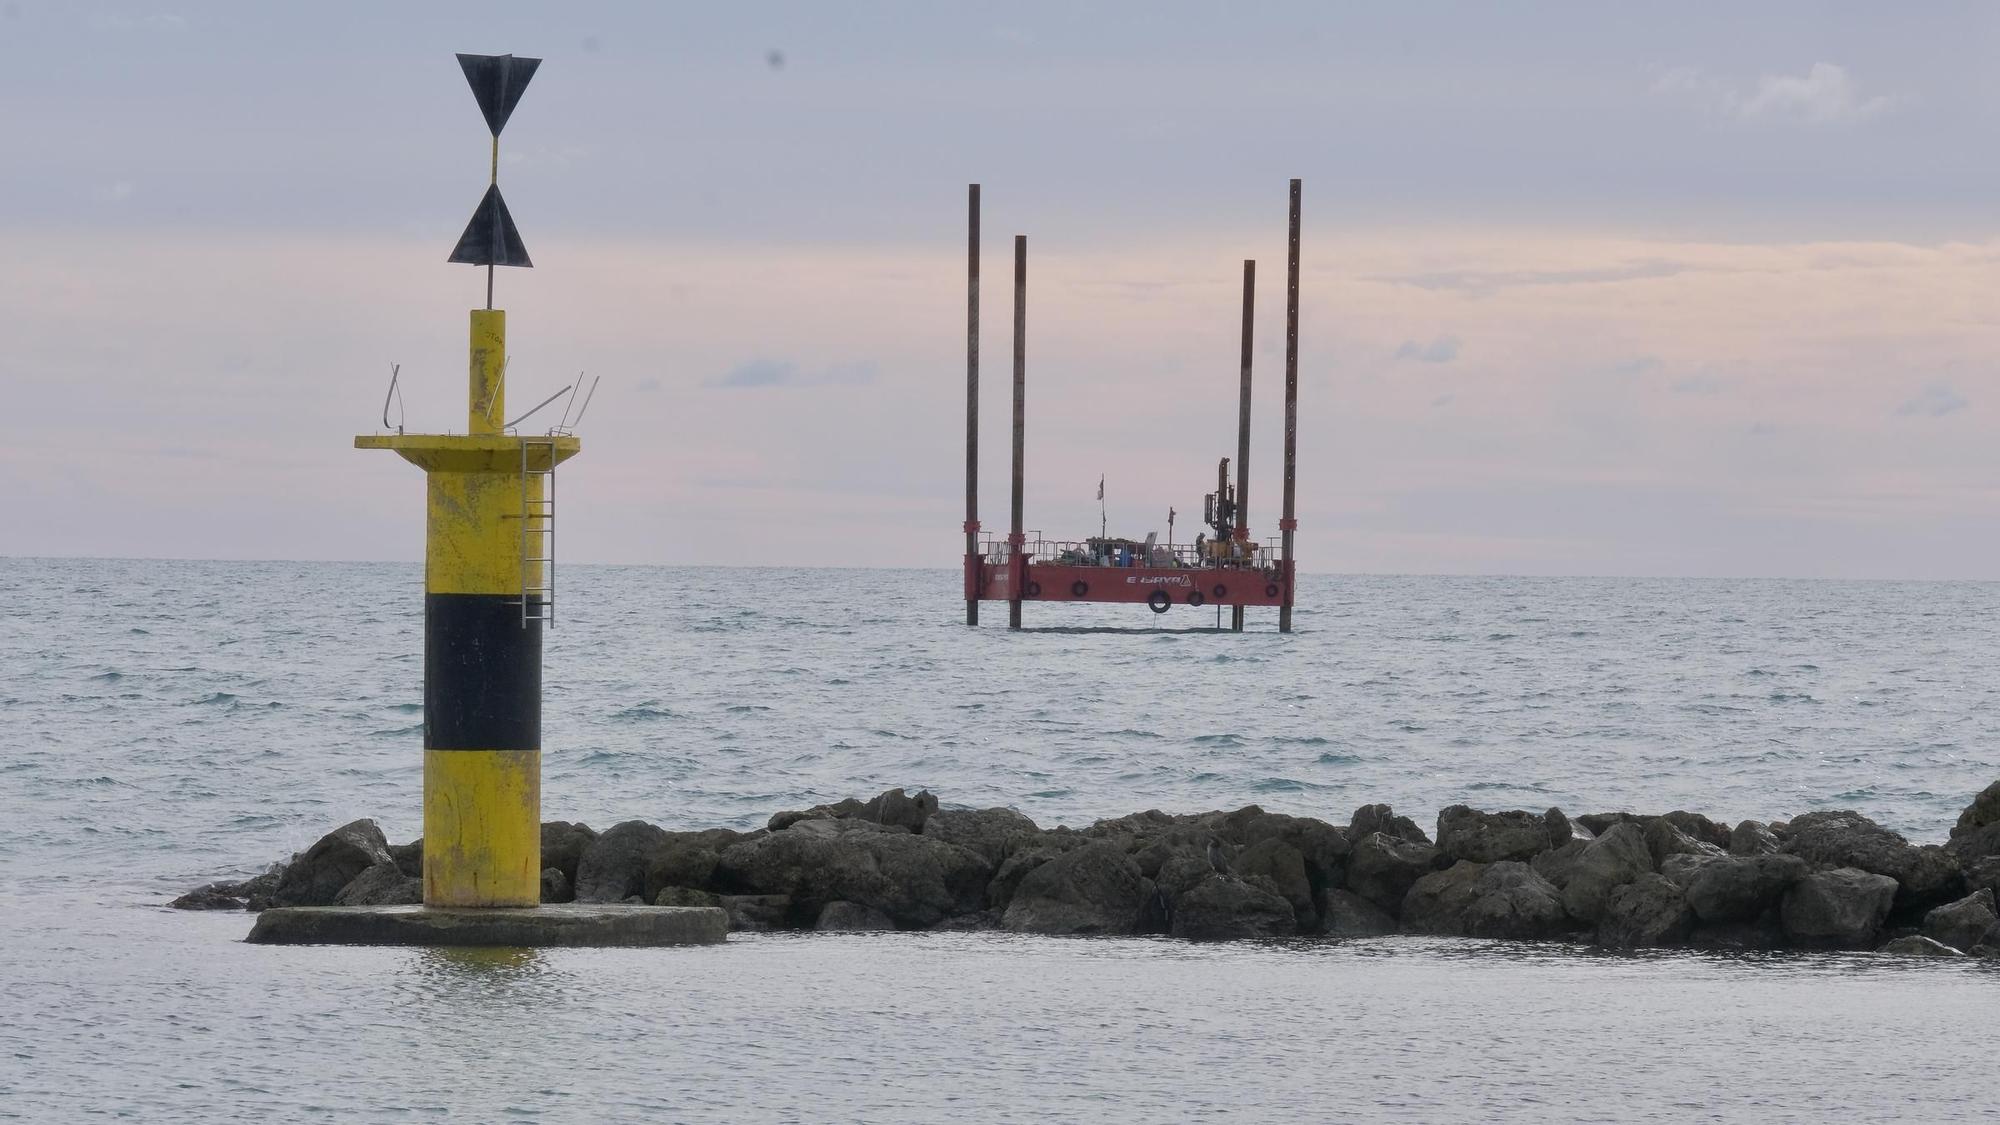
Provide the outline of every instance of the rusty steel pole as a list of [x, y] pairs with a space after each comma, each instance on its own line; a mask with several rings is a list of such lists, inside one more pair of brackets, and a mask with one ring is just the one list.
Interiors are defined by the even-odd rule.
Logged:
[[978, 541], [979, 525], [977, 507], [978, 441], [978, 379], [980, 236], [980, 184], [968, 185], [968, 282], [966, 378], [966, 484], [965, 547], [966, 625], [978, 625], [981, 563]]
[[1280, 523], [1282, 538], [1283, 596], [1279, 614], [1279, 628], [1282, 633], [1290, 633], [1292, 625], [1295, 578], [1296, 487], [1297, 375], [1300, 263], [1300, 235], [1302, 180], [1294, 178], [1290, 182], [1285, 379], [1283, 494], [1283, 513]]
[[1022, 617], [1022, 601], [1027, 573], [1023, 524], [1024, 446], [1026, 237], [1017, 234], [1014, 247], [1013, 391], [1012, 426], [1012, 483], [1009, 567], [1012, 572], [1009, 596], [1009, 629], [1020, 629]]
[[[1237, 502], [1236, 517], [1238, 538], [1247, 548], [1251, 541], [1248, 529], [1248, 500], [1250, 493], [1250, 478], [1251, 420], [1255, 273], [1255, 260], [1245, 260], [1243, 276], [1237, 476]], [[1231, 631], [1243, 631], [1246, 608], [1240, 603], [1232, 606]]]

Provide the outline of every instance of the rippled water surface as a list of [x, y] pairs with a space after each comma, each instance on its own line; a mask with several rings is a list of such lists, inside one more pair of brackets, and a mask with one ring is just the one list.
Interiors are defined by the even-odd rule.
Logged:
[[[1973, 1120], [2000, 1109], [1991, 1074], [2000, 974], [1987, 965], [1898, 964], [1874, 957], [1638, 957], [1421, 940], [1221, 946], [931, 935], [744, 938], [705, 951], [500, 954], [248, 948], [246, 916], [167, 913], [151, 904], [210, 876], [249, 873], [350, 817], [373, 814], [398, 841], [417, 834], [421, 734], [421, 571], [412, 565], [0, 560], [0, 1009], [0, 1117], [57, 1121], [101, 1113], [141, 1120], [991, 1120], [1214, 1119]], [[1922, 840], [1939, 840], [1970, 795], [2000, 775], [1994, 617], [2000, 586], [1973, 584], [1383, 578], [1308, 578], [1295, 636], [1255, 613], [1247, 634], [1214, 634], [1201, 611], [1031, 605], [1028, 632], [964, 628], [950, 572], [570, 568], [547, 654], [545, 814], [599, 825], [638, 816], [671, 826], [756, 825], [776, 810], [898, 785], [932, 787], [950, 805], [1012, 805], [1048, 825], [1128, 812], [1260, 805], [1344, 821], [1355, 804], [1383, 800], [1425, 821], [1441, 806], [1694, 809], [1727, 819], [1853, 806]]]

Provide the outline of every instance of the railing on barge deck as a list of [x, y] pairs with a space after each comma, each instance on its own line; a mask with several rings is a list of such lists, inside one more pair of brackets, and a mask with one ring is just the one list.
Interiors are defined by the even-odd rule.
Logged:
[[[1246, 569], [1271, 570], [1279, 565], [1282, 537], [1268, 537], [1246, 557], [1233, 559], [1204, 558], [1192, 543], [1152, 546], [1149, 557], [1143, 544], [1131, 543], [1128, 551], [1120, 551], [1128, 541], [1046, 539], [1040, 531], [1028, 531], [1024, 550], [1031, 565], [1041, 563], [1075, 566], [1128, 567], [1150, 567], [1174, 569]], [[1005, 565], [1012, 551], [1004, 537], [989, 535], [982, 540], [981, 555], [988, 565]]]

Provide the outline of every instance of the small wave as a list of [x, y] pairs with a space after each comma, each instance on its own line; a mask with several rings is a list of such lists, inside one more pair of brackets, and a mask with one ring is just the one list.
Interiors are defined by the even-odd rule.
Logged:
[[399, 713], [408, 714], [420, 713], [424, 706], [420, 703], [401, 703], [386, 706], [387, 710]]
[[222, 692], [216, 692], [193, 702], [198, 705], [215, 705], [232, 707], [238, 702], [238, 697], [232, 693]]
[[1324, 765], [1334, 765], [1357, 764], [1363, 760], [1359, 755], [1333, 752], [1326, 752], [1321, 754], [1316, 759], [1316, 763]]
[[1274, 743], [1281, 745], [1314, 746], [1323, 746], [1332, 744], [1330, 740], [1321, 736], [1279, 736], [1273, 739]]
[[1201, 745], [1240, 746], [1244, 744], [1243, 740], [1238, 734], [1226, 733], [1221, 733], [1198, 735], [1189, 740], [1192, 744]]
[[116, 682], [125, 678], [124, 674], [116, 671], [107, 671], [88, 678], [93, 682], [106, 682], [104, 683]]
[[418, 723], [396, 728], [388, 728], [369, 731], [369, 737], [387, 738], [394, 737], [403, 737], [415, 734], [421, 734], [424, 728], [422, 723]]
[[1809, 693], [1801, 692], [1787, 692], [1779, 691], [1771, 693], [1768, 697], [1771, 702], [1799, 702], [1816, 703], [1821, 702]]
[[1251, 786], [1251, 791], [1257, 793], [1301, 792], [1318, 791], [1329, 787], [1324, 785], [1288, 778], [1279, 777], [1260, 780]]
[[647, 702], [628, 707], [614, 713], [611, 717], [614, 721], [639, 721], [682, 717], [675, 712], [655, 702]]
[[758, 704], [732, 704], [725, 709], [729, 713], [748, 713], [770, 711], [774, 709], [769, 706]]

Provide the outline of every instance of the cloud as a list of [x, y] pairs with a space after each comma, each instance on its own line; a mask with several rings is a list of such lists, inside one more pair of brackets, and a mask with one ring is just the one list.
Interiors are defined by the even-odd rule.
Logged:
[[1449, 363], [1458, 357], [1461, 342], [1455, 336], [1442, 335], [1425, 344], [1412, 340], [1405, 340], [1396, 351], [1395, 358], [1399, 360], [1410, 360], [1436, 364]]
[[1630, 358], [1616, 364], [1611, 368], [1614, 374], [1625, 376], [1637, 376], [1651, 374], [1660, 370], [1664, 366], [1658, 356], [1644, 355]]
[[1426, 290], [1455, 291], [1484, 295], [1503, 289], [1530, 286], [1590, 285], [1673, 277], [1692, 267], [1679, 262], [1650, 259], [1597, 268], [1500, 271], [1461, 270], [1435, 271], [1395, 275], [1371, 275], [1368, 280], [1407, 285]]
[[115, 13], [100, 13], [92, 16], [90, 22], [92, 29], [100, 32], [123, 33], [152, 30], [182, 31], [188, 24], [184, 16], [172, 13], [155, 13], [144, 15], [131, 15]]
[[1689, 66], [1663, 70], [1651, 85], [1652, 93], [1694, 104], [1715, 115], [1743, 122], [1798, 122], [1830, 124], [1864, 121], [1879, 117], [1912, 100], [1908, 94], [1862, 95], [1845, 67], [1825, 62], [1815, 62], [1801, 75], [1761, 75], [1747, 92], [1734, 82]]
[[646, 377], [639, 381], [634, 388], [638, 393], [655, 393], [660, 391], [663, 386], [662, 380], [657, 377]]
[[838, 385], [858, 385], [871, 382], [876, 373], [875, 364], [865, 361], [837, 364], [812, 373], [804, 371], [792, 361], [758, 357], [740, 364], [722, 375], [704, 382], [703, 386], [714, 388], [755, 388], [789, 386]]
[[1971, 403], [1945, 383], [1932, 383], [1896, 409], [1896, 414], [1903, 416], [1942, 417], [1967, 408]]

